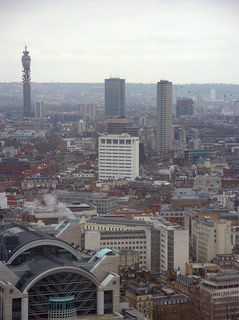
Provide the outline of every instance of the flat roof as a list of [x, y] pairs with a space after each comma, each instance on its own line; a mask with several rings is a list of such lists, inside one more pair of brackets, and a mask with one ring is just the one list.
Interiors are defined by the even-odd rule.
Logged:
[[52, 195], [57, 197], [58, 196], [69, 196], [81, 198], [88, 198], [93, 200], [102, 199], [113, 199], [111, 198], [117, 199], [117, 197], [115, 196], [109, 196], [108, 194], [104, 193], [85, 192], [74, 192], [68, 191], [58, 190], [52, 192]]
[[102, 217], [98, 216], [99, 217], [93, 217], [87, 220], [87, 223], [104, 224], [115, 224], [120, 225], [133, 226], [138, 227], [136, 226], [149, 227], [149, 228], [153, 227], [153, 223], [151, 222], [144, 221], [140, 220], [119, 219], [115, 218]]

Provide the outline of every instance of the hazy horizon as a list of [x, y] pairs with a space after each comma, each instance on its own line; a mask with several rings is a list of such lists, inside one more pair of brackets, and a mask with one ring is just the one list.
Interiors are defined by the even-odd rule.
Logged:
[[0, 33], [2, 46], [0, 52], [0, 82], [21, 82], [21, 56], [26, 44], [32, 60], [32, 82], [49, 83], [103, 83], [104, 79], [113, 76], [118, 76], [125, 79], [127, 83], [138, 83], [151, 84], [166, 78], [176, 84], [238, 84], [239, 22], [239, 0], [196, 0], [192, 1], [184, 0], [123, 0], [119, 1], [113, 0], [67, 0], [44, 0], [40, 1], [26, 0], [0, 0]]

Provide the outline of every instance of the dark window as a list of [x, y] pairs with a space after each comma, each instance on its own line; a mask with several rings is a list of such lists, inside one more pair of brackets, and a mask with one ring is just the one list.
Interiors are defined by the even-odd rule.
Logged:
[[107, 313], [113, 313], [113, 297], [112, 290], [108, 291], [104, 291], [104, 312]]
[[12, 300], [12, 319], [15, 320], [21, 320], [21, 298], [17, 298]]

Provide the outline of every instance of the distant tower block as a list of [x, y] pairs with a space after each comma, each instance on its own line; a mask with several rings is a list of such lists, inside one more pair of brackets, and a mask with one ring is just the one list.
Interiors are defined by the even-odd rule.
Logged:
[[215, 89], [211, 89], [210, 92], [210, 99], [211, 101], [215, 101], [216, 99], [216, 90]]
[[157, 83], [157, 151], [165, 151], [172, 150], [172, 139], [173, 141], [172, 130], [172, 83], [166, 80], [162, 80]]
[[27, 51], [27, 46], [25, 46], [25, 51], [23, 51], [23, 55], [21, 60], [22, 62], [23, 69], [22, 71], [23, 91], [23, 116], [26, 117], [31, 117], [31, 80], [30, 75], [31, 71], [30, 69], [31, 59], [29, 55], [29, 51]]
[[237, 101], [234, 101], [234, 117], [238, 117], [239, 115], [239, 100], [235, 100]]
[[105, 79], [105, 117], [115, 117], [113, 116], [124, 117], [125, 115], [125, 79], [115, 78], [111, 78], [109, 79]]
[[36, 104], [35, 111], [35, 117], [38, 118], [44, 118], [45, 114], [44, 105], [42, 101], [41, 102], [37, 102]]

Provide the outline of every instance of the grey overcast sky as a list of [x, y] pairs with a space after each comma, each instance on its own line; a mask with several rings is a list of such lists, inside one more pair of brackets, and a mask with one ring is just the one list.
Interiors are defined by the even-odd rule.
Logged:
[[168, 79], [176, 83], [207, 83], [212, 82], [239, 83], [239, 0], [84, 0], [0, 0], [0, 81], [21, 81], [21, 56], [25, 45], [27, 45], [32, 59], [32, 82], [103, 82], [104, 78], [111, 76], [117, 76], [125, 78], [127, 82], [155, 82], [161, 79]]

